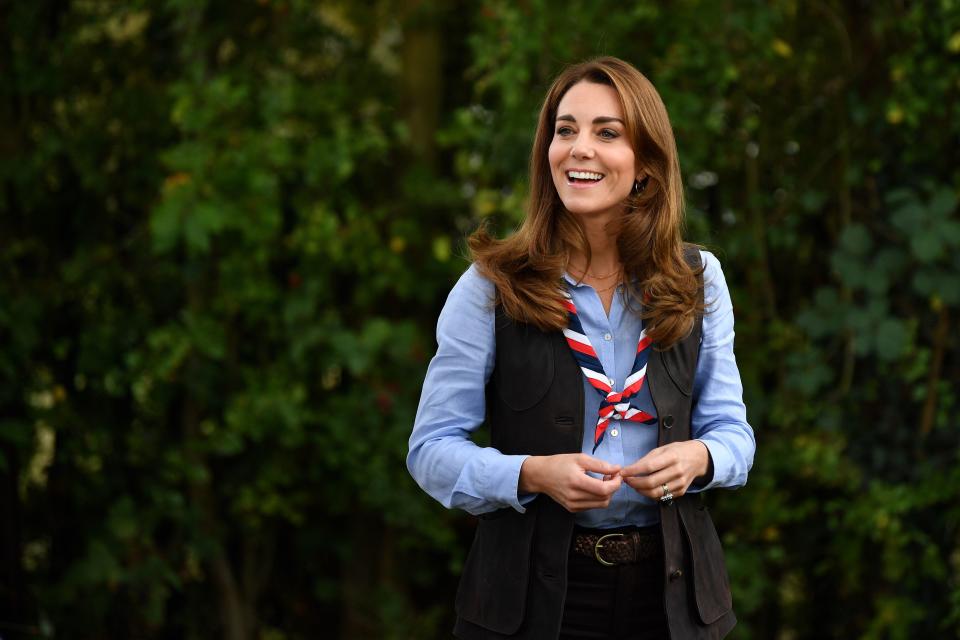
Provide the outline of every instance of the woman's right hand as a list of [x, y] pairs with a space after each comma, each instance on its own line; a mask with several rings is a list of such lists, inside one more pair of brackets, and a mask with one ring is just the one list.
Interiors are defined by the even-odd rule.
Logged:
[[[522, 493], [545, 493], [570, 512], [576, 512], [609, 506], [612, 495], [621, 487], [622, 479], [619, 473], [621, 467], [595, 458], [583, 453], [546, 456], [531, 456], [525, 459], [520, 469], [519, 488]], [[601, 480], [587, 475], [587, 471], [603, 474], [606, 479]]]

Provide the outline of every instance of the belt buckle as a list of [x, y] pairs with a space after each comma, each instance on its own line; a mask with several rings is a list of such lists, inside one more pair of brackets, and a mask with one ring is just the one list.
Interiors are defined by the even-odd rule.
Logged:
[[607, 561], [600, 556], [600, 551], [603, 547], [602, 542], [609, 538], [620, 537], [620, 538], [624, 537], [624, 533], [611, 533], [600, 536], [594, 546], [594, 553], [597, 561], [606, 566], [614, 566], [615, 563]]

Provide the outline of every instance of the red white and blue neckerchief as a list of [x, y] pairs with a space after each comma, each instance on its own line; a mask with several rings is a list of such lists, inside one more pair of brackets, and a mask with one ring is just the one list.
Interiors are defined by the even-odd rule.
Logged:
[[568, 326], [563, 332], [576, 360], [588, 382], [603, 398], [600, 405], [594, 437], [594, 453], [602, 440], [611, 420], [618, 420], [643, 423], [653, 423], [657, 419], [632, 404], [644, 383], [648, 359], [652, 340], [647, 337], [645, 330], [641, 329], [632, 372], [625, 381], [623, 390], [619, 392], [614, 391], [612, 385], [613, 380], [607, 376], [595, 350], [586, 335], [578, 316], [576, 308], [568, 291], [564, 291], [564, 305], [568, 312], [569, 320]]

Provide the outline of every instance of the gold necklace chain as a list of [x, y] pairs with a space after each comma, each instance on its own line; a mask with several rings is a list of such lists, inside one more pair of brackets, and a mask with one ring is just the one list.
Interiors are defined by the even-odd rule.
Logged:
[[611, 284], [602, 288], [597, 288], [592, 284], [589, 286], [594, 286], [595, 290], [599, 293], [603, 293], [609, 291], [613, 289], [622, 283], [623, 279], [623, 271], [622, 267], [616, 272], [607, 276], [617, 275], [621, 276], [615, 281]]
[[612, 289], [613, 289], [621, 284], [619, 281], [614, 283], [613, 284], [603, 288], [595, 288], [596, 293], [603, 293]]
[[585, 274], [592, 278], [600, 280], [605, 279], [617, 275], [621, 273], [622, 269], [619, 269], [615, 271], [608, 274], [602, 275], [598, 275], [592, 274], [588, 272]]
[[597, 275], [593, 274], [588, 271], [583, 272], [583, 274], [592, 278], [600, 280], [608, 278], [612, 276], [617, 275], [621, 273], [623, 268], [622, 263], [616, 270], [607, 274], [603, 275]]

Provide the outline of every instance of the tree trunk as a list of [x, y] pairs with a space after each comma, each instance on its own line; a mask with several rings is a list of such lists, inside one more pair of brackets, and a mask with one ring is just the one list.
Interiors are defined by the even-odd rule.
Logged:
[[3, 516], [0, 520], [0, 637], [6, 637], [7, 633], [39, 634], [33, 623], [33, 610], [29, 596], [30, 591], [22, 565], [23, 551], [23, 522], [22, 505], [19, 497], [18, 482], [21, 470], [18, 451], [13, 444], [4, 444], [0, 449], [4, 464], [0, 472], [0, 512]]
[[436, 132], [438, 128], [442, 94], [441, 62], [443, 50], [438, 25], [439, 21], [438, 10], [416, 0], [402, 0], [400, 10], [403, 27], [403, 43], [401, 51], [402, 68], [400, 82], [401, 107], [409, 129], [413, 154], [429, 166], [434, 166], [436, 159]]

